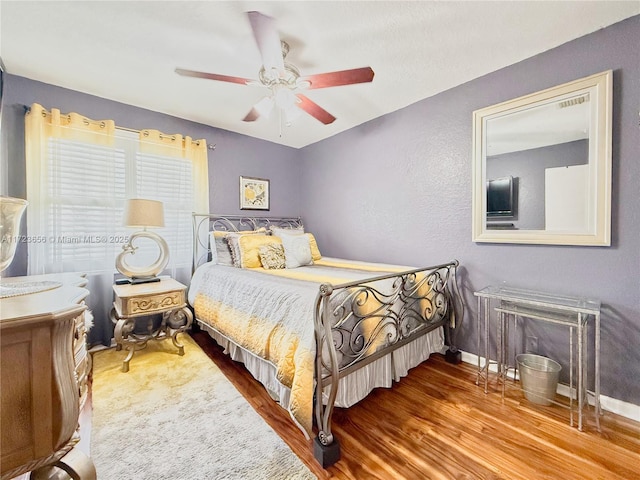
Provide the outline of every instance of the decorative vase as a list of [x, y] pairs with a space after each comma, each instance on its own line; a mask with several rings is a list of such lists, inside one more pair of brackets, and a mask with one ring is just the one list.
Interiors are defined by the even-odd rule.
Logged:
[[28, 204], [27, 200], [2, 196], [0, 199], [0, 243], [1, 248], [0, 253], [0, 272], [5, 270], [11, 263], [14, 257], [19, 238], [20, 222], [23, 214]]

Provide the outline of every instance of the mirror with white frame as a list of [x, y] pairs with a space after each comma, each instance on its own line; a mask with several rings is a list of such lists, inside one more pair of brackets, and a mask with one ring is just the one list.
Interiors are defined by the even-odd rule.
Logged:
[[473, 112], [473, 242], [608, 246], [611, 242], [611, 148], [612, 123], [612, 72], [611, 70]]

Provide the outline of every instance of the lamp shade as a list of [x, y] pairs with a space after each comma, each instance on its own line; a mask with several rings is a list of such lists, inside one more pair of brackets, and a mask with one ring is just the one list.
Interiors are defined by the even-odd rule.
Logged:
[[142, 199], [128, 199], [125, 207], [124, 226], [129, 227], [164, 227], [164, 214], [162, 202], [154, 200]]

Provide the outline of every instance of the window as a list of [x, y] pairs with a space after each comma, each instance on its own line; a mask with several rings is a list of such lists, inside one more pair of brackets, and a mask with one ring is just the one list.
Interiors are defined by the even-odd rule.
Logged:
[[[144, 198], [163, 201], [166, 227], [157, 230], [170, 246], [170, 265], [174, 268], [191, 266], [192, 235], [191, 214], [194, 210], [194, 195], [192, 162], [185, 158], [141, 152], [138, 135], [130, 132], [116, 132], [113, 146], [105, 146], [58, 138], [50, 138], [48, 142], [46, 192], [40, 192], [46, 209], [41, 213], [45, 218], [49, 234], [45, 241], [47, 270], [76, 271], [79, 264], [86, 273], [103, 271], [106, 264], [109, 270], [115, 271], [114, 260], [132, 230], [122, 227], [125, 199], [130, 198]], [[150, 243], [141, 243], [136, 255], [136, 264], [147, 264], [155, 258], [155, 247]]]
[[135, 197], [159, 200], [164, 203], [165, 228], [158, 231], [169, 244], [173, 265], [181, 267], [191, 267], [193, 250], [191, 214], [195, 211], [194, 202], [193, 173], [192, 162], [183, 158], [137, 153], [135, 158], [136, 170], [136, 193]]
[[47, 176], [44, 191], [40, 192], [43, 207], [38, 216], [46, 223], [46, 236], [43, 240], [43, 261], [44, 273], [59, 271], [77, 271], [82, 264], [82, 271], [87, 273], [103, 271], [111, 265], [117, 254], [116, 240], [121, 240], [126, 234], [125, 228], [121, 228], [124, 202], [126, 197], [125, 178], [126, 155], [123, 149], [114, 148], [57, 138], [49, 138], [47, 153]]
[[[144, 198], [163, 201], [165, 216], [165, 227], [156, 231], [168, 242], [170, 254], [168, 274], [187, 285], [190, 279], [192, 241], [191, 212], [207, 213], [209, 202], [207, 145], [204, 139], [194, 141], [188, 136], [162, 134], [152, 130], [133, 132], [117, 128], [112, 120], [92, 120], [75, 113], [63, 114], [57, 109], [45, 110], [41, 105], [33, 104], [25, 117], [25, 143], [27, 198], [28, 275], [65, 272], [82, 272], [88, 275], [90, 293], [87, 302], [94, 315], [94, 325], [89, 334], [89, 343], [109, 344], [113, 333], [113, 326], [109, 317], [113, 296], [112, 287], [115, 270], [115, 259], [133, 231], [122, 226], [125, 200], [129, 198]], [[150, 242], [145, 247], [143, 238], [130, 265], [147, 265], [156, 258], [157, 247]]]

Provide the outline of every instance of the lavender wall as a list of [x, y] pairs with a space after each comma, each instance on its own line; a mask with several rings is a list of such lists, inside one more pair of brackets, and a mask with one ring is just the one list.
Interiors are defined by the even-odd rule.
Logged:
[[[209, 150], [210, 211], [214, 213], [243, 213], [239, 209], [239, 175], [271, 179], [271, 212], [251, 212], [261, 215], [300, 215], [298, 180], [301, 166], [296, 160], [299, 152], [295, 149], [256, 139], [151, 111], [12, 75], [6, 75], [3, 94], [2, 129], [3, 138], [10, 138], [7, 147], [9, 185], [7, 191], [1, 193], [26, 199], [24, 147], [24, 107], [36, 102], [47, 108], [58, 108], [64, 112], [76, 112], [93, 119], [114, 119], [117, 126], [135, 129], [155, 129], [167, 133], [180, 133], [196, 139], [205, 138], [209, 144], [216, 144], [215, 150]], [[11, 276], [26, 274], [26, 248], [21, 245], [13, 263], [2, 275]]]
[[[429, 265], [457, 258], [463, 267], [461, 278], [467, 305], [466, 317], [459, 340], [463, 350], [476, 353], [476, 303], [472, 292], [491, 284], [506, 284], [525, 288], [599, 298], [603, 301], [602, 340], [602, 394], [640, 405], [640, 269], [640, 135], [637, 123], [640, 97], [640, 15], [536, 56], [452, 89], [308, 147], [302, 150], [302, 209], [307, 227], [316, 235], [320, 249], [326, 255], [413, 265]], [[614, 70], [612, 244], [609, 248], [495, 244], [472, 243], [471, 224], [472, 112], [477, 109], [610, 69]], [[562, 358], [567, 339], [564, 333], [545, 328], [539, 332], [540, 353]]]

